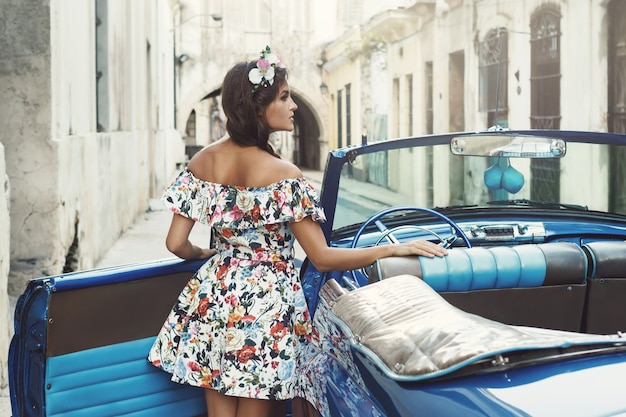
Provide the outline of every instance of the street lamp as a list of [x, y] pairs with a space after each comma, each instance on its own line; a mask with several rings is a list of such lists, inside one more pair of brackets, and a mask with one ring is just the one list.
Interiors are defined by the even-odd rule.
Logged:
[[329, 91], [328, 88], [327, 84], [325, 84], [322, 80], [322, 82], [319, 87], [321, 94], [325, 96], [326, 95], [327, 95]]

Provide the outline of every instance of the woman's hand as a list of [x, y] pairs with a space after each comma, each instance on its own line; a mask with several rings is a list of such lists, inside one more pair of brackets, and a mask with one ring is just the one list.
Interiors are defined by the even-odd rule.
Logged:
[[430, 257], [447, 255], [447, 250], [443, 247], [426, 240], [416, 240], [402, 243], [360, 248], [340, 248], [328, 247], [320, 225], [314, 221], [309, 216], [299, 222], [292, 222], [290, 226], [302, 248], [317, 270], [321, 272], [356, 269], [371, 265], [375, 260], [391, 256], [401, 256], [420, 255]]
[[201, 252], [200, 253], [199, 259], [203, 259], [208, 258], [212, 256], [217, 253], [217, 250], [215, 249], [203, 248], [199, 248]]
[[447, 255], [447, 250], [441, 246], [426, 240], [415, 240], [403, 243], [395, 244], [393, 256], [398, 256], [419, 255], [428, 257], [443, 256]]

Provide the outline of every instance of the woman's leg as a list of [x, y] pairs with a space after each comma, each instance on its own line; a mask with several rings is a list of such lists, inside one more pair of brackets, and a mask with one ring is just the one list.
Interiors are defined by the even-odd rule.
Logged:
[[208, 417], [281, 417], [285, 415], [284, 410], [281, 416], [272, 415], [272, 408], [275, 401], [228, 396], [211, 389], [205, 389], [205, 398], [207, 406]]
[[237, 413], [237, 400], [240, 398], [225, 395], [211, 389], [205, 389], [205, 398], [207, 406], [208, 417], [236, 417]]
[[237, 414], [235, 415], [238, 417], [281, 417], [285, 415], [284, 413], [280, 416], [274, 415], [272, 412], [272, 407], [276, 401], [267, 400], [244, 398], [238, 398]]

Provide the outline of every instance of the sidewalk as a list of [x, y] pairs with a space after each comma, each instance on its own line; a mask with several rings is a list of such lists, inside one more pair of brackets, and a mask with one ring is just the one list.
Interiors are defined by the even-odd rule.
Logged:
[[[94, 267], [99, 268], [174, 257], [165, 247], [165, 239], [171, 220], [171, 212], [165, 209], [159, 199], [154, 199], [150, 201], [148, 210], [138, 216], [132, 226], [125, 232], [121, 236], [98, 263]], [[190, 236], [191, 241], [199, 245], [208, 244], [210, 237], [209, 229], [205, 227], [194, 227]], [[9, 392], [7, 388], [6, 392], [0, 392], [0, 417], [11, 417], [11, 410]], [[303, 170], [303, 174], [313, 185], [320, 194], [323, 172]], [[303, 252], [296, 245], [296, 257], [304, 257]], [[11, 311], [14, 310], [16, 300], [12, 300]]]

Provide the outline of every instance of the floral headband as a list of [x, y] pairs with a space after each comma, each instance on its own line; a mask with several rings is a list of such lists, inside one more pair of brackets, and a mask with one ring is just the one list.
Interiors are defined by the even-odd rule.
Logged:
[[275, 67], [285, 68], [279, 57], [275, 54], [271, 52], [270, 47], [266, 46], [264, 50], [262, 50], [259, 58], [256, 63], [256, 68], [251, 69], [248, 75], [248, 79], [253, 85], [252, 93], [256, 92], [260, 86], [267, 87], [273, 84], [275, 75]]

